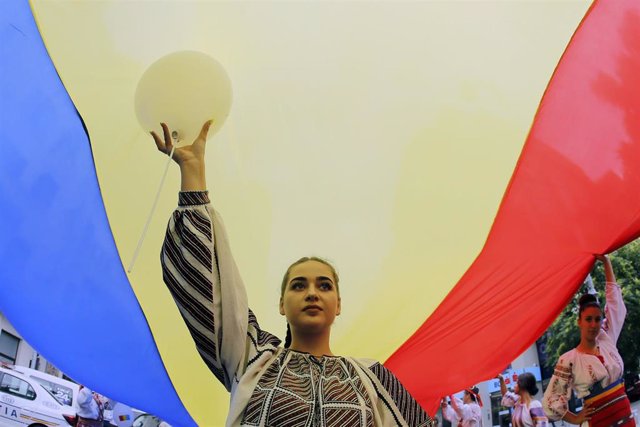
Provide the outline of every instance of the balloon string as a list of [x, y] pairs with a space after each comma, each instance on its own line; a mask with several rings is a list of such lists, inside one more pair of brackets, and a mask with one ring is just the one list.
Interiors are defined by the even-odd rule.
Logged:
[[157, 193], [150, 212], [145, 225], [141, 236], [139, 240], [128, 268], [126, 272], [131, 273], [134, 265], [138, 256], [144, 240], [146, 236], [152, 217], [157, 205], [165, 179], [167, 175], [169, 168], [175, 149], [175, 143], [169, 155], [160, 183]]

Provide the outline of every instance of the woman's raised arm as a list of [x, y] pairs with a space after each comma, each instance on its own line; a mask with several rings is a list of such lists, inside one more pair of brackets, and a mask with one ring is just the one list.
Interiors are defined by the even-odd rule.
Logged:
[[605, 288], [605, 295], [606, 301], [604, 309], [606, 321], [606, 324], [604, 328], [615, 344], [620, 334], [626, 317], [627, 310], [624, 303], [621, 289], [616, 280], [611, 261], [607, 255], [596, 255], [596, 258], [604, 264], [606, 285]]
[[169, 128], [162, 123], [164, 140], [152, 132], [158, 150], [168, 155], [174, 150], [173, 158], [180, 167], [182, 181], [178, 207], [169, 220], [161, 255], [163, 279], [174, 299], [201, 356], [214, 375], [230, 391], [246, 369], [249, 362], [256, 360], [258, 355], [275, 350], [280, 343], [279, 339], [260, 329], [256, 319], [249, 310], [245, 288], [232, 255], [224, 226], [219, 216], [211, 205], [206, 187], [204, 154], [207, 135], [211, 122], [206, 122], [193, 144], [174, 149]]

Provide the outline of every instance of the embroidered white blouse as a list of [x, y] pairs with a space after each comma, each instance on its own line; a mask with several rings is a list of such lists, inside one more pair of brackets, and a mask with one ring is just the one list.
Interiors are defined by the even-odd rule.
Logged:
[[211, 371], [230, 393], [231, 399], [226, 426], [300, 427], [323, 426], [345, 427], [402, 426], [413, 427], [433, 425], [433, 421], [389, 370], [376, 361], [337, 356], [318, 357], [280, 347], [280, 339], [261, 329], [255, 316], [249, 308], [243, 283], [231, 253], [226, 233], [219, 215], [210, 205], [207, 192], [180, 192], [179, 205], [169, 221], [161, 256], [163, 278], [177, 305], [201, 356]]
[[520, 402], [520, 396], [512, 392], [507, 392], [502, 399], [502, 405], [508, 407], [513, 408], [512, 419], [512, 425], [515, 427], [548, 427], [548, 419], [543, 410], [542, 405], [538, 400], [532, 399], [529, 405]]
[[624, 370], [624, 364], [616, 346], [626, 315], [626, 308], [624, 304], [620, 287], [616, 283], [606, 282], [606, 292], [605, 319], [601, 330], [595, 340], [604, 364], [597, 356], [580, 352], [575, 348], [560, 356], [552, 377], [543, 397], [543, 407], [550, 420], [560, 420], [569, 409], [568, 402], [571, 397], [571, 391], [574, 390], [578, 398], [582, 398], [590, 394], [593, 386], [599, 382], [602, 387], [606, 387], [622, 377]]

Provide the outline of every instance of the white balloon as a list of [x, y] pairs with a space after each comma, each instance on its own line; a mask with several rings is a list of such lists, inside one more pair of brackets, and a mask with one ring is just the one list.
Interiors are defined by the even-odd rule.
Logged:
[[206, 120], [214, 120], [208, 135], [210, 137], [220, 129], [229, 114], [232, 98], [231, 82], [226, 72], [220, 63], [204, 53], [195, 51], [179, 51], [162, 57], [148, 67], [140, 79], [135, 94], [135, 109], [137, 118], [143, 128], [148, 132], [153, 130], [162, 137], [161, 121], [166, 123], [180, 142], [191, 143], [197, 136]]

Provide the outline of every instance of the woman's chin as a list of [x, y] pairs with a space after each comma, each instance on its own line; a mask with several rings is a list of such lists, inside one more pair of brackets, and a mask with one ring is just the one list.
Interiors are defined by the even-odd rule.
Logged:
[[302, 334], [315, 335], [323, 332], [331, 326], [326, 321], [318, 316], [313, 316], [296, 323], [295, 327], [296, 331]]

